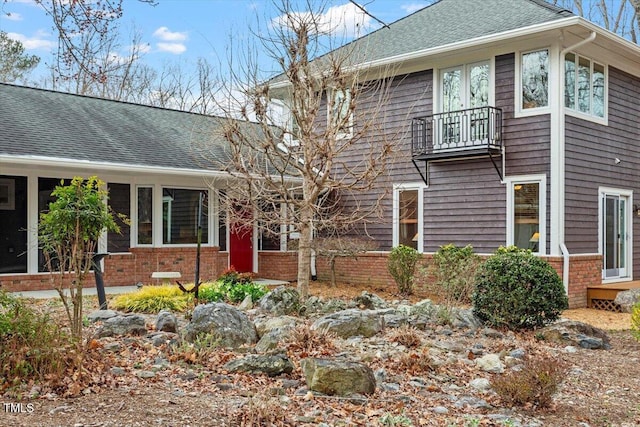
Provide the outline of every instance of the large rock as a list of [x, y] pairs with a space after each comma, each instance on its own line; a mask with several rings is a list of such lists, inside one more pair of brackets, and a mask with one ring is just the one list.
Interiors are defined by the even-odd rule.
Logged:
[[311, 358], [301, 360], [301, 365], [306, 381], [307, 386], [310, 390], [329, 395], [347, 396], [355, 394], [364, 394], [366, 395], [374, 393], [376, 386], [376, 381], [373, 371], [367, 366], [361, 363], [323, 359]]
[[272, 314], [277, 316], [296, 313], [300, 310], [300, 296], [296, 289], [288, 287], [281, 286], [263, 296], [258, 302], [259, 308]]
[[342, 338], [347, 338], [355, 336], [371, 337], [384, 329], [384, 318], [379, 312], [368, 310], [348, 309], [321, 317], [314, 322], [310, 329], [325, 333], [330, 332]]
[[285, 329], [289, 330], [293, 328], [297, 325], [298, 321], [297, 317], [289, 316], [280, 316], [278, 317], [259, 317], [254, 320], [254, 324], [257, 332], [260, 337], [269, 332], [276, 329]]
[[116, 316], [118, 315], [118, 312], [117, 312], [113, 310], [105, 309], [107, 310], [96, 310], [92, 312], [87, 315], [87, 319], [92, 323], [98, 322], [99, 321], [103, 321]]
[[614, 302], [620, 306], [622, 311], [630, 313], [632, 309], [635, 304], [640, 303], [640, 288], [623, 291], [618, 293], [614, 301]]
[[224, 365], [224, 369], [232, 372], [263, 373], [269, 376], [276, 376], [285, 373], [291, 373], [294, 369], [294, 365], [287, 356], [278, 354], [279, 355], [251, 355], [228, 362]]
[[592, 326], [578, 321], [562, 320], [537, 331], [537, 334], [544, 340], [564, 345], [573, 345], [589, 349], [610, 349], [610, 341], [608, 336], [604, 330]]
[[389, 307], [386, 301], [377, 295], [366, 291], [363, 291], [361, 295], [355, 297], [354, 301], [358, 306], [359, 308], [370, 309], [383, 309]]
[[127, 335], [144, 335], [147, 333], [145, 317], [137, 314], [124, 314], [108, 318], [104, 321], [102, 325], [97, 331], [97, 337], [105, 337]]
[[232, 306], [224, 303], [210, 303], [212, 304], [199, 305], [193, 310], [191, 321], [185, 329], [185, 340], [192, 343], [198, 336], [205, 335], [210, 335], [217, 344], [223, 347], [237, 348], [245, 344], [252, 344], [256, 342], [257, 336], [254, 324], [248, 318], [244, 313]]
[[500, 354], [488, 354], [480, 358], [476, 359], [476, 365], [482, 370], [487, 372], [498, 373], [502, 373], [505, 367], [500, 358]]
[[158, 314], [156, 321], [155, 326], [156, 331], [169, 332], [173, 333], [177, 333], [178, 329], [178, 322], [176, 316], [172, 313], [165, 310], [161, 310]]

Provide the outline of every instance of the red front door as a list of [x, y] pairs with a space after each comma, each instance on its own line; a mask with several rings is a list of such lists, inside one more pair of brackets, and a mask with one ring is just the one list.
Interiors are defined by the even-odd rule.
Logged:
[[[229, 228], [229, 248], [230, 266], [233, 266], [237, 272], [253, 272], [253, 238], [252, 227], [249, 225], [236, 225]], [[246, 218], [251, 213], [247, 213], [246, 210], [239, 209], [235, 212]]]

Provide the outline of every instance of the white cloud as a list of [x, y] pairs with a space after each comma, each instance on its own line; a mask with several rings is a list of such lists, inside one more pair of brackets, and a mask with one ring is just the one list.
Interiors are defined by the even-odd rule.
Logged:
[[403, 9], [407, 14], [411, 14], [425, 7], [427, 5], [424, 3], [415, 2], [413, 3], [409, 3], [401, 5], [401, 9]]
[[159, 51], [175, 54], [180, 54], [184, 53], [187, 49], [185, 45], [181, 43], [167, 43], [161, 42], [156, 44], [157, 47]]
[[37, 33], [35, 37], [28, 37], [22, 34], [16, 33], [7, 33], [7, 36], [10, 38], [21, 42], [26, 50], [34, 50], [38, 49], [45, 50], [50, 50], [54, 49], [58, 45], [54, 41], [44, 38], [47, 34], [40, 32]]
[[11, 21], [21, 21], [23, 20], [23, 16], [19, 13], [13, 12], [7, 12], [6, 14], [5, 12], [4, 18]]
[[[348, 37], [354, 37], [366, 33], [372, 26], [372, 19], [360, 9], [352, 3], [331, 7], [322, 15], [315, 17], [318, 33]], [[282, 15], [274, 19], [271, 24], [286, 27], [295, 27], [297, 22], [311, 22], [311, 18], [314, 17], [311, 12], [293, 12], [286, 15]]]
[[185, 32], [173, 32], [169, 30], [167, 26], [162, 26], [157, 29], [153, 34], [153, 36], [165, 42], [180, 42], [188, 40], [188, 34]]

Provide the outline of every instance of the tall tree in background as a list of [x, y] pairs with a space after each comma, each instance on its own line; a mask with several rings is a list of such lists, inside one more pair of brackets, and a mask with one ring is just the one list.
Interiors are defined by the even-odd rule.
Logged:
[[21, 42], [13, 39], [9, 38], [6, 32], [0, 30], [0, 81], [10, 83], [14, 82], [23, 78], [38, 65], [40, 58], [35, 55], [28, 55], [24, 53], [25, 48]]
[[[279, 66], [281, 75], [265, 82], [261, 77], [257, 61], [253, 58], [243, 61], [231, 61], [231, 79], [225, 95], [230, 104], [221, 107], [229, 119], [224, 127], [224, 137], [230, 144], [230, 162], [225, 165], [227, 171], [242, 182], [223, 196], [229, 211], [237, 210], [229, 219], [229, 227], [246, 227], [254, 221], [266, 232], [287, 234], [293, 231], [298, 235], [298, 289], [303, 299], [309, 295], [311, 249], [314, 232], [332, 235], [380, 218], [380, 203], [385, 196], [384, 192], [370, 192], [371, 197], [366, 198], [361, 195], [375, 188], [388, 188], [387, 172], [396, 152], [396, 146], [402, 139], [398, 130], [383, 129], [385, 108], [393, 81], [379, 76], [390, 75], [388, 70], [379, 70], [373, 79], [364, 79], [367, 69], [358, 69], [357, 64], [364, 62], [364, 54], [353, 44], [331, 51], [331, 30], [323, 19], [325, 10], [320, 6], [313, 11], [296, 13], [289, 1], [283, 0], [277, 7], [280, 18], [270, 23], [269, 30], [255, 33], [257, 45], [241, 52], [263, 52]], [[257, 129], [234, 119], [238, 117], [257, 122]], [[274, 107], [274, 98], [283, 100], [283, 111]]]
[[613, 32], [638, 44], [638, 25], [640, 13], [640, 0], [618, 0], [614, 1], [608, 0], [547, 0], [556, 5], [571, 10], [578, 15], [598, 24], [608, 30]]

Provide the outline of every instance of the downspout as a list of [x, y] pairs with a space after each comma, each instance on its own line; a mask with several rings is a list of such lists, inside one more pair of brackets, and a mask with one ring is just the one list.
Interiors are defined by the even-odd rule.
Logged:
[[[551, 254], [552, 256], [555, 248], [559, 248], [563, 257], [563, 283], [567, 296], [569, 289], [569, 276], [570, 254], [565, 243], [565, 149], [566, 125], [564, 100], [565, 84], [565, 80], [563, 74], [565, 54], [578, 48], [595, 40], [596, 36], [596, 32], [592, 31], [588, 37], [578, 42], [571, 46], [564, 48], [560, 51], [558, 66], [560, 71], [558, 74], [560, 77], [557, 104], [558, 112], [558, 140], [555, 146], [557, 151], [554, 156], [553, 150], [554, 144], [552, 144], [552, 148], [551, 159], [555, 158], [557, 163], [556, 174], [552, 173], [551, 180], [551, 194], [557, 194], [557, 206], [555, 218], [552, 213], [551, 224]], [[557, 239], [556, 246], [552, 241]], [[553, 172], [553, 165], [551, 169]]]

